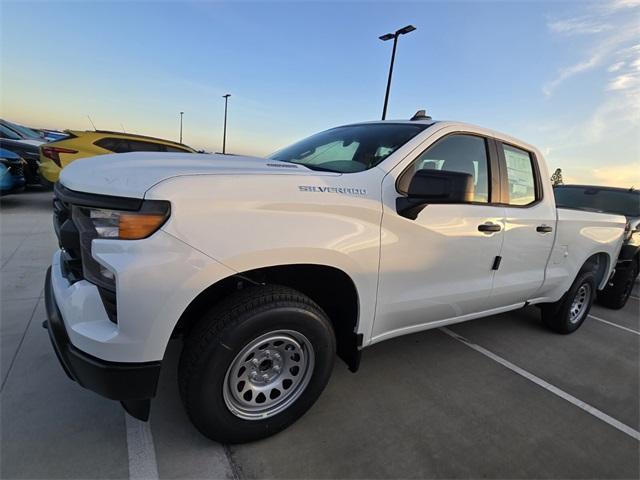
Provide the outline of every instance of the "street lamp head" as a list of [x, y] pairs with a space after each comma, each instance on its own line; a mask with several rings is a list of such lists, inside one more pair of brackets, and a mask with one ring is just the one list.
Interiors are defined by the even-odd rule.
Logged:
[[223, 98], [227, 98], [231, 96], [231, 94], [226, 94], [221, 97]]
[[390, 40], [394, 38], [394, 34], [390, 33], [387, 33], [387, 34], [380, 36], [379, 39], [383, 41], [386, 41]]
[[185, 113], [182, 111], [181, 110], [180, 115], [183, 115]]
[[401, 35], [403, 35], [411, 32], [417, 29], [412, 25], [408, 25], [396, 31], [396, 34]]

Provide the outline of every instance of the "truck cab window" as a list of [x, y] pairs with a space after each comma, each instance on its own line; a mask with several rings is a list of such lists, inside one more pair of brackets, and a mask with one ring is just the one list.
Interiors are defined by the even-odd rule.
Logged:
[[518, 148], [502, 144], [507, 171], [509, 203], [511, 205], [523, 206], [533, 203], [536, 199], [535, 176], [533, 169], [531, 156], [528, 152]]
[[430, 169], [467, 173], [473, 176], [474, 190], [474, 202], [487, 203], [489, 198], [488, 167], [488, 158], [485, 138], [473, 135], [456, 134], [447, 136], [439, 140], [420, 155], [402, 175], [398, 183], [398, 188], [401, 193], [406, 193], [410, 183], [416, 171], [423, 169]]

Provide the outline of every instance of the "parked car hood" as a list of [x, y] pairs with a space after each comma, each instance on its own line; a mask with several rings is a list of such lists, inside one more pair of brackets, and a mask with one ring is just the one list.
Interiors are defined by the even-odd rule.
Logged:
[[83, 192], [137, 198], [143, 198], [146, 191], [161, 181], [178, 176], [195, 175], [232, 174], [273, 175], [281, 174], [324, 175], [336, 175], [336, 173], [313, 171], [301, 165], [254, 157], [216, 154], [196, 154], [141, 152], [110, 154], [77, 160], [65, 167], [61, 172], [60, 181], [67, 189]]

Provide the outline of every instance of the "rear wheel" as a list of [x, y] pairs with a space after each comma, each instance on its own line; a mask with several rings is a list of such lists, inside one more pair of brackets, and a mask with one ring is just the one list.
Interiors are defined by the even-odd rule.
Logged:
[[596, 294], [596, 281], [594, 272], [590, 270], [580, 272], [572, 285], [565, 295], [558, 302], [542, 305], [542, 317], [543, 321], [547, 327], [556, 332], [564, 334], [572, 333], [580, 327], [586, 318], [590, 310]]
[[603, 291], [598, 294], [598, 303], [612, 309], [620, 309], [625, 306], [632, 292], [634, 283], [639, 273], [638, 264], [638, 260], [636, 257], [629, 268], [615, 274], [612, 280], [612, 284], [607, 286]]
[[326, 386], [332, 370], [335, 356], [335, 339], [331, 324], [323, 311], [308, 297], [290, 288], [273, 286], [249, 288], [235, 294], [210, 311], [192, 330], [186, 340], [179, 367], [180, 393], [188, 415], [196, 427], [206, 436], [214, 440], [227, 443], [242, 443], [270, 436], [292, 424], [310, 408]]

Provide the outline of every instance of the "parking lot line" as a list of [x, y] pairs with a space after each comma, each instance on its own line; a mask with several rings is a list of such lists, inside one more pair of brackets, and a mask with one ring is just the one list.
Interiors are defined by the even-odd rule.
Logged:
[[589, 314], [588, 316], [593, 319], [598, 321], [612, 326], [637, 335], [640, 335], [640, 332], [617, 324], [606, 320], [596, 316]]
[[125, 413], [126, 435], [128, 453], [129, 471], [129, 479], [134, 480], [155, 480], [159, 478], [153, 438], [149, 423], [140, 421]]
[[622, 432], [639, 441], [640, 441], [640, 432], [615, 419], [598, 409], [586, 403], [514, 364], [460, 335], [444, 327], [439, 329], [449, 336], [473, 349], [545, 389], [550, 392], [574, 405]]

